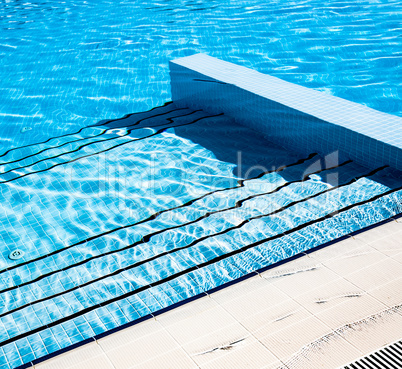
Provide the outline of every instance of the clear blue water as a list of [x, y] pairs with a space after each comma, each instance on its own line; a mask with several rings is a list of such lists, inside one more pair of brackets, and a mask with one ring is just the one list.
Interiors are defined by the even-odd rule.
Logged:
[[[402, 116], [402, 94], [400, 86], [402, 77], [401, 1], [395, 0], [349, 2], [336, 0], [325, 6], [322, 1], [314, 0], [292, 2], [280, 0], [264, 3], [260, 1], [184, 1], [170, 0], [146, 4], [134, 1], [74, 0], [59, 2], [41, 0], [26, 1], [0, 1], [0, 144], [6, 148], [72, 131], [104, 119], [114, 118], [162, 104], [170, 99], [168, 68], [168, 60], [199, 52], [203, 52], [296, 83], [364, 104], [379, 110]], [[24, 128], [32, 129], [21, 133]]]
[[[402, 212], [402, 175], [390, 168], [365, 168], [353, 162], [339, 162], [337, 152], [323, 159], [313, 153], [307, 158], [283, 148], [258, 133], [236, 124], [228, 117], [177, 108], [172, 104], [116, 120], [109, 120], [152, 108], [170, 99], [167, 60], [197, 52], [206, 53], [391, 113], [401, 115], [400, 94], [401, 68], [400, 3], [396, 1], [347, 3], [334, 1], [329, 8], [313, 1], [293, 3], [278, 1], [263, 6], [258, 2], [163, 2], [145, 6], [133, 2], [71, 1], [61, 3], [0, 1], [0, 208], [0, 368], [13, 368], [145, 316], [297, 254], [393, 216]], [[20, 260], [11, 260], [8, 255], [17, 248], [25, 253]]]

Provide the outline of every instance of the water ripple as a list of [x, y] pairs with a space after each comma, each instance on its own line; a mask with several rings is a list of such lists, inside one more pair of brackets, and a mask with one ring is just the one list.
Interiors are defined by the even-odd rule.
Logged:
[[61, 3], [46, 1], [34, 1], [27, 3], [12, 0], [0, 3], [0, 77], [1, 83], [0, 106], [1, 128], [0, 147], [2, 151], [18, 145], [38, 141], [92, 124], [101, 119], [115, 118], [130, 112], [145, 110], [169, 99], [168, 59], [203, 52], [297, 83], [361, 103], [386, 112], [402, 116], [401, 91], [401, 31], [400, 12], [402, 8], [400, 1], [365, 1], [354, 4], [338, 0], [325, 7], [316, 0], [297, 2], [273, 1], [266, 5], [258, 1], [161, 1], [148, 6], [133, 1], [89, 0], [74, 0]]

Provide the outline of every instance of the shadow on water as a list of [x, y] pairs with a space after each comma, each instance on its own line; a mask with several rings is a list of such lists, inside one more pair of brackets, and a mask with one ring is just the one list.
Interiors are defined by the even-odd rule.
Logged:
[[[197, 144], [211, 152], [220, 161], [234, 165], [233, 174], [241, 179], [254, 177], [263, 172], [273, 170], [297, 161], [301, 158], [297, 155], [269, 141], [259, 133], [236, 123], [229, 117], [223, 116], [207, 118], [194, 124], [180, 126], [179, 122], [175, 123], [175, 117], [171, 123], [167, 119], [190, 113], [194, 111], [189, 109], [177, 109], [173, 103], [168, 103], [163, 106], [157, 107], [149, 111], [132, 114], [117, 120], [98, 122], [108, 128], [144, 128], [148, 127], [158, 129], [164, 126], [169, 131], [182, 138]], [[320, 166], [320, 159], [317, 155], [315, 165]], [[202, 112], [206, 116], [210, 115], [206, 112]]]
[[[271, 141], [261, 133], [236, 123], [232, 118], [225, 116], [207, 118], [193, 124], [180, 126], [179, 120], [182, 115], [188, 116], [186, 121], [191, 122], [190, 116], [194, 110], [177, 108], [171, 101], [162, 106], [159, 106], [147, 111], [130, 114], [122, 118], [108, 121], [101, 121], [97, 124], [109, 128], [134, 129], [152, 127], [156, 130], [161, 130], [165, 128], [179, 137], [189, 140], [209, 151], [219, 160], [233, 166], [233, 175], [242, 179], [254, 178], [264, 172], [276, 170], [284, 166], [306, 159], [305, 155], [298, 154]], [[299, 180], [307, 173], [316, 172], [330, 168], [336, 168], [321, 176], [323, 180], [334, 186], [342, 180], [342, 176], [353, 177], [353, 173], [360, 174], [377, 168], [365, 168], [354, 162], [344, 166], [339, 171], [336, 167], [344, 162], [339, 160], [338, 151], [321, 156], [317, 154], [306, 161], [296, 169], [280, 171], [280, 175], [287, 181]], [[402, 172], [387, 168], [371, 178], [391, 188], [402, 185]], [[200, 112], [207, 116], [208, 112]]]

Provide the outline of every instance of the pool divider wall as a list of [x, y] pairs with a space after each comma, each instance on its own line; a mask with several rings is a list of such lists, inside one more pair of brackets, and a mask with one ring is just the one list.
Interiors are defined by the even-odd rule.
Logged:
[[172, 101], [179, 107], [200, 108], [214, 114], [223, 113], [234, 118], [236, 122], [249, 127], [262, 133], [269, 139], [293, 150], [305, 154], [315, 151], [323, 155], [339, 150], [341, 160], [350, 159], [369, 167], [378, 167], [386, 164], [402, 171], [402, 118], [381, 112], [356, 103], [298, 85], [231, 63], [203, 54], [197, 54], [173, 60], [169, 62], [170, 70]]

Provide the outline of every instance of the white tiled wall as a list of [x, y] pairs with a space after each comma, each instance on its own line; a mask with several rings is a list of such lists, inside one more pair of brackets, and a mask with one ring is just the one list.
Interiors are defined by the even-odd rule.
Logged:
[[283, 145], [301, 152], [317, 152], [324, 154], [339, 150], [347, 157], [369, 167], [387, 165], [402, 170], [402, 118], [374, 110], [365, 106], [301, 86], [202, 54], [198, 54], [170, 61], [170, 67], [172, 98], [176, 105], [203, 109], [212, 113], [224, 113], [235, 118], [240, 123], [260, 131]]

